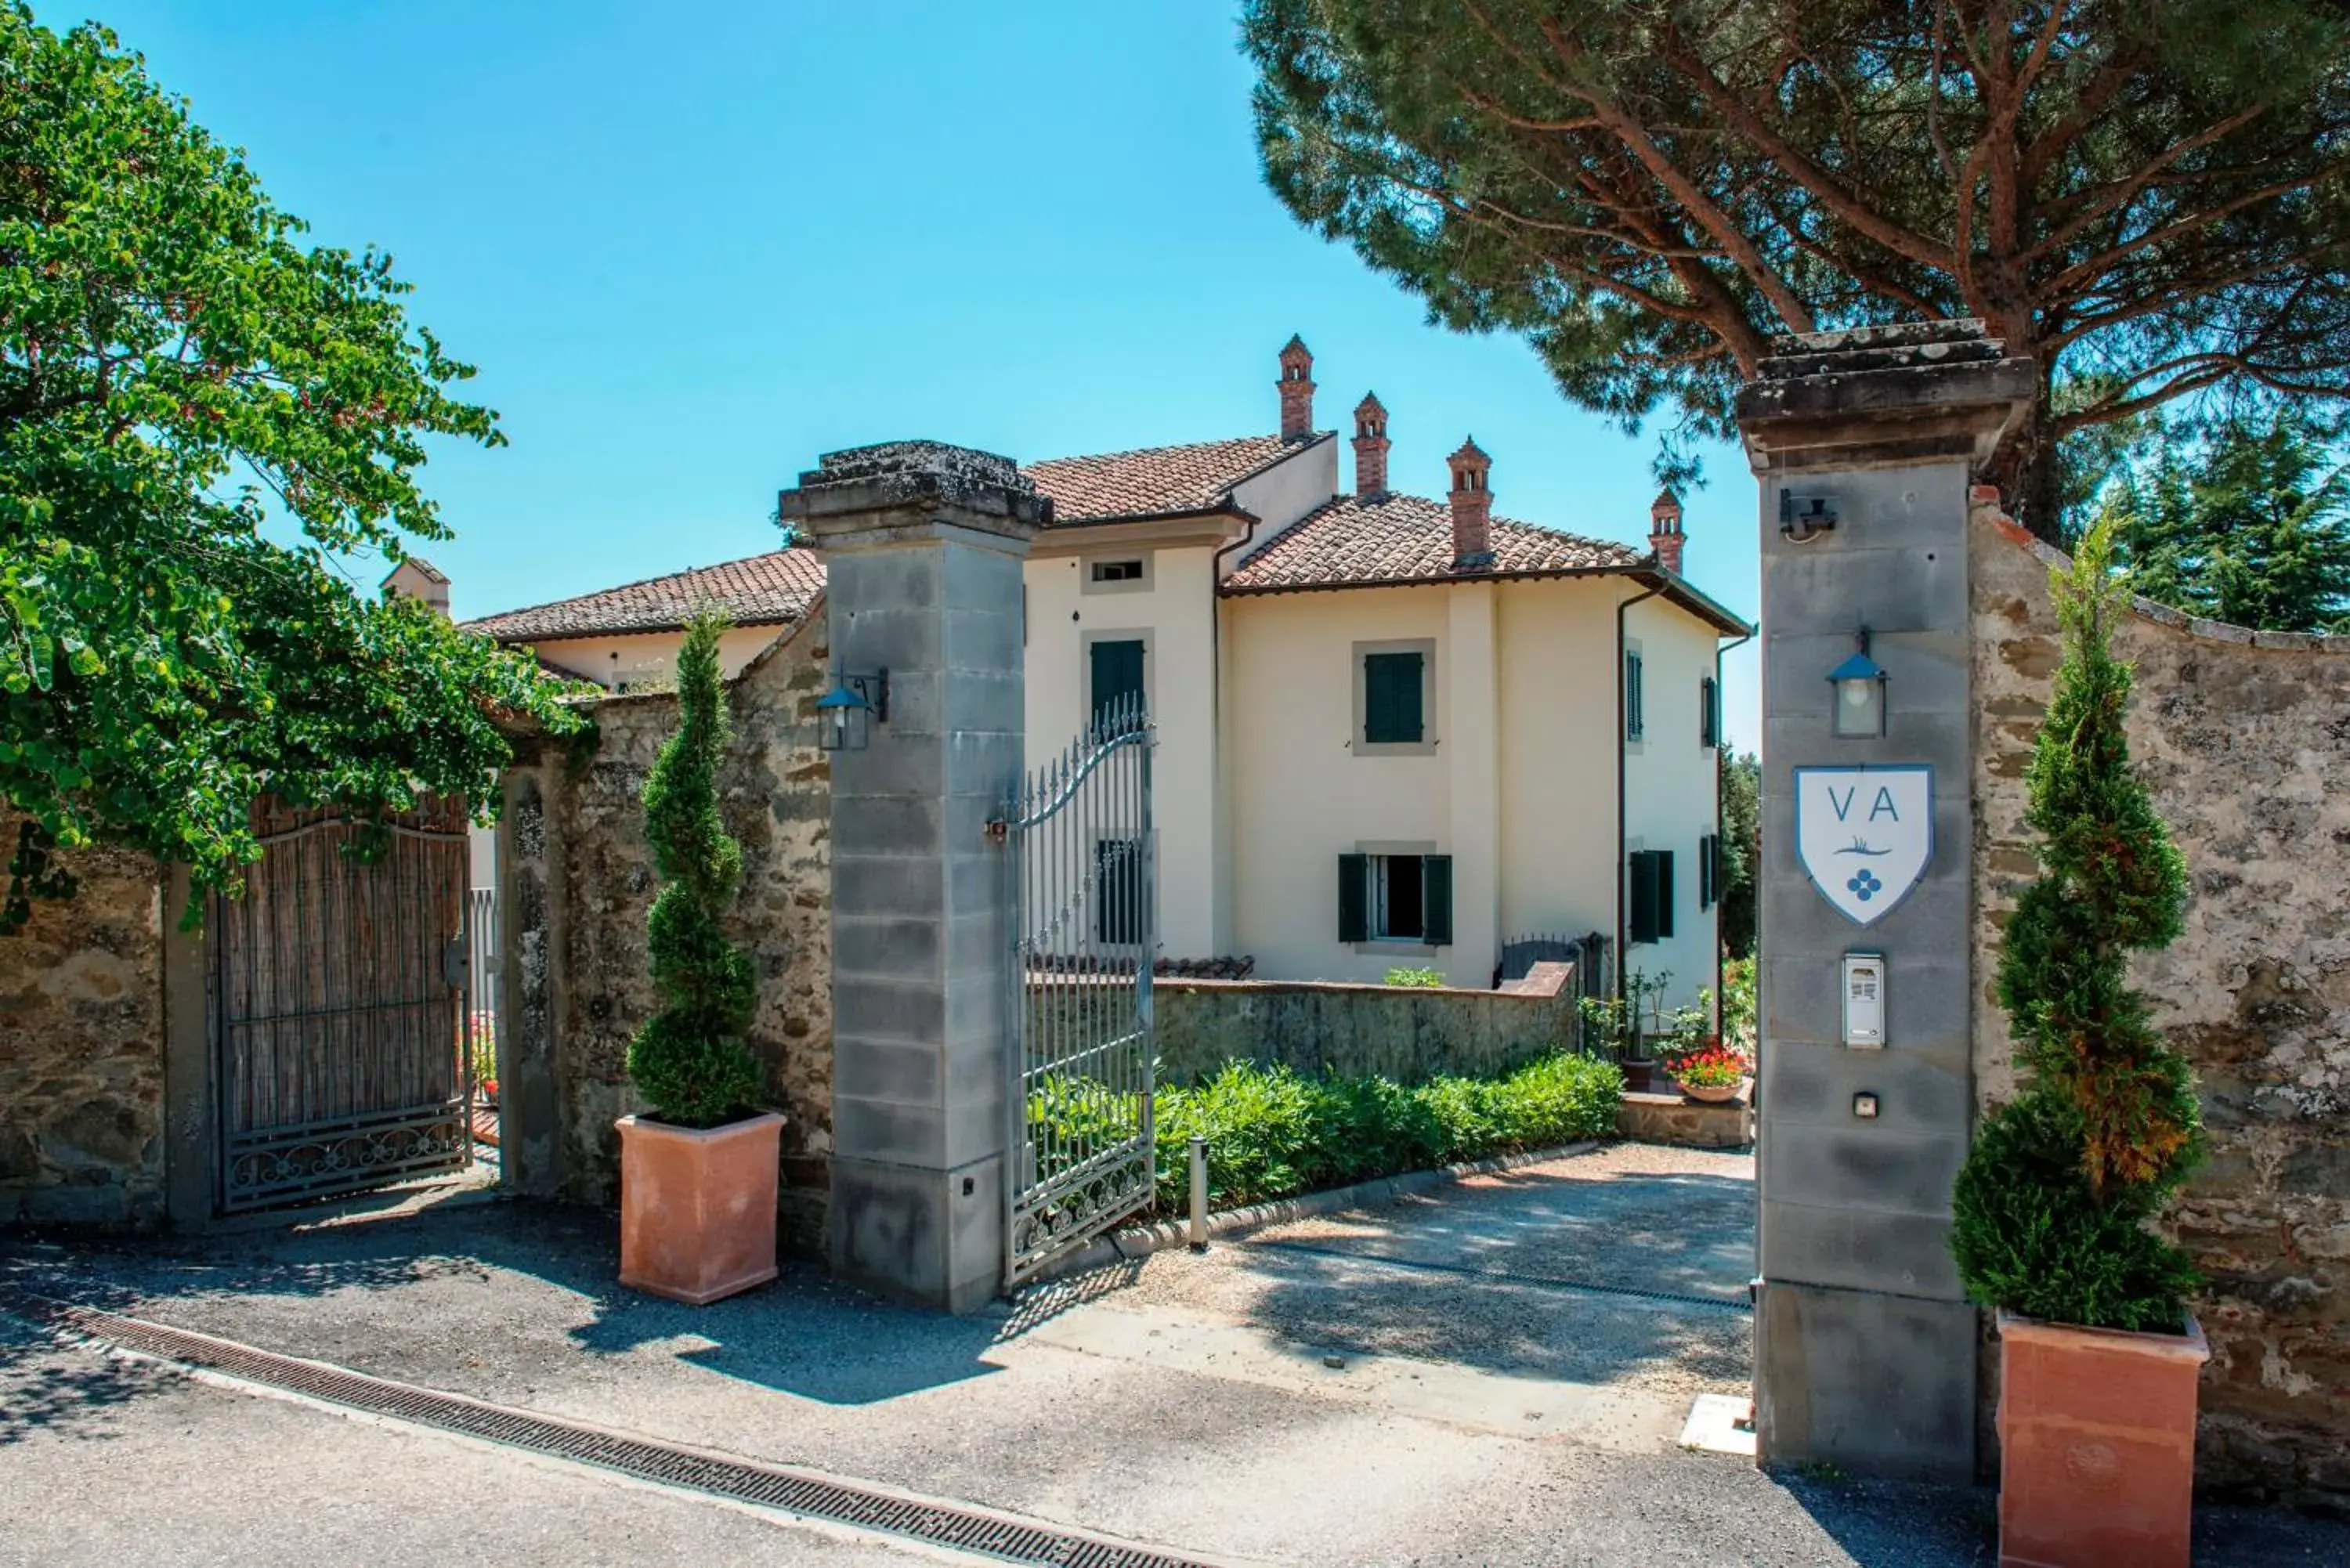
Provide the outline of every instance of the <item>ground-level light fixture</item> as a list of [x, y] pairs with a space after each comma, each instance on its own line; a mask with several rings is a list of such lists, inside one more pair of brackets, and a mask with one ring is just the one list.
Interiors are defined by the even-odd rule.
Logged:
[[827, 751], [863, 749], [868, 742], [871, 723], [887, 722], [889, 682], [886, 668], [868, 676], [836, 671], [832, 688], [816, 701], [820, 748]]
[[1827, 678], [1835, 689], [1833, 732], [1838, 738], [1880, 738], [1885, 732], [1888, 673], [1869, 656], [1871, 632], [1865, 627], [1856, 633], [1856, 650], [1830, 672]]

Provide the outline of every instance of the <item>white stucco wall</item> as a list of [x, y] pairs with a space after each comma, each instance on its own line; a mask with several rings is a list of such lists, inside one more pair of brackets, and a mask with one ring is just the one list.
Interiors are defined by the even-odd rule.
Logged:
[[1699, 909], [1698, 838], [1716, 830], [1717, 757], [1700, 743], [1700, 680], [1713, 673], [1714, 629], [1659, 598], [1633, 606], [1627, 615], [1627, 637], [1644, 655], [1647, 695], [1645, 737], [1630, 748], [1627, 762], [1626, 832], [1630, 848], [1669, 849], [1674, 853], [1674, 936], [1661, 942], [1631, 947], [1625, 957], [1626, 972], [1670, 973], [1667, 1005], [1694, 1004], [1700, 991], [1713, 986], [1718, 909]]
[[[1269, 978], [1377, 980], [1397, 965], [1438, 967], [1454, 985], [1488, 986], [1503, 938], [1542, 932], [1615, 934], [1617, 919], [1615, 606], [1640, 590], [1618, 578], [1450, 585], [1246, 597], [1224, 601], [1232, 940]], [[1697, 840], [1715, 828], [1714, 754], [1698, 744], [1699, 680], [1711, 670], [1712, 628], [1655, 600], [1630, 609], [1627, 628], [1649, 659], [1648, 734], [1627, 762], [1627, 821], [1636, 846], [1675, 850], [1675, 937], [1632, 950], [1631, 968], [1673, 973], [1669, 1002], [1690, 1002], [1713, 979], [1714, 911], [1698, 909]], [[1412, 845], [1453, 857], [1454, 942], [1341, 945], [1336, 930], [1336, 857], [1369, 846]], [[1433, 750], [1423, 755], [1367, 755], [1354, 747], [1354, 660], [1357, 644], [1423, 639], [1435, 645]]]
[[[677, 650], [682, 640], [681, 631], [542, 640], [532, 645], [540, 659], [550, 665], [609, 688], [617, 682], [673, 681]], [[784, 626], [734, 628], [723, 635], [720, 647], [722, 674], [729, 680], [791, 628]]]
[[1340, 491], [1339, 464], [1340, 442], [1335, 435], [1301, 447], [1296, 452], [1234, 487], [1233, 495], [1238, 505], [1259, 520], [1223, 563], [1228, 572], [1292, 524], [1326, 503]]
[[1509, 874], [1503, 880], [1500, 924], [1504, 938], [1546, 933], [1573, 937], [1597, 930], [1614, 940], [1616, 697], [1613, 675], [1615, 605], [1634, 590], [1617, 578], [1519, 581], [1501, 585], [1501, 840]]
[[[1367, 844], [1426, 844], [1431, 852], [1453, 854], [1456, 896], [1492, 873], [1465, 863], [1451, 821], [1452, 703], [1450, 590], [1441, 587], [1357, 590], [1227, 599], [1223, 604], [1230, 715], [1227, 724], [1232, 820], [1233, 945], [1268, 978], [1378, 981], [1395, 965], [1440, 967], [1457, 984], [1489, 984], [1493, 952], [1406, 943], [1341, 946], [1336, 938], [1336, 857]], [[1354, 735], [1355, 644], [1423, 639], [1435, 642], [1431, 749], [1423, 755], [1357, 755]]]
[[[1145, 693], [1159, 734], [1152, 766], [1160, 936], [1164, 953], [1180, 959], [1218, 956], [1213, 877], [1216, 822], [1212, 545], [1139, 546], [1091, 549], [1080, 555], [1033, 555], [1024, 570], [1027, 597], [1025, 668], [1027, 761], [1032, 768], [1063, 753], [1084, 728], [1089, 712], [1090, 641], [1134, 637], [1145, 640]], [[1089, 585], [1090, 566], [1097, 559], [1137, 559], [1148, 561], [1148, 586]]]

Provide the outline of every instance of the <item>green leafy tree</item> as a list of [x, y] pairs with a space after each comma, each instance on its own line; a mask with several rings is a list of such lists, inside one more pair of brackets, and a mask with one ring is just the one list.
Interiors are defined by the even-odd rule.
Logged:
[[[1293, 213], [1426, 299], [1431, 318], [1460, 329], [1523, 333], [1572, 400], [1631, 424], [1664, 413], [1676, 438], [1730, 435], [1735, 387], [1754, 374], [1774, 335], [1904, 320], [1972, 317], [2040, 369], [2044, 392], [1990, 467], [2032, 527], [2055, 538], [2064, 491], [2060, 442], [2212, 388], [2338, 397], [2350, 388], [2350, 14], [2318, 0], [1245, 0], [1243, 45], [1257, 69], [1256, 121], [1267, 182]], [[1669, 439], [1665, 477], [1686, 469], [1685, 447]]]
[[2325, 442], [2327, 433], [2302, 411], [2287, 409], [2272, 417], [2230, 419], [2200, 436], [2168, 440], [2145, 471], [2110, 487], [2106, 506], [2113, 515], [2117, 554], [2128, 565], [2130, 587], [2158, 602], [2231, 624], [2266, 630], [2329, 631], [2350, 626], [2350, 475]]
[[2188, 887], [2184, 860], [2130, 763], [2124, 726], [2132, 671], [2112, 655], [2110, 639], [2127, 601], [2111, 573], [2111, 524], [2093, 527], [2070, 567], [2053, 574], [2064, 653], [2030, 770], [2027, 824], [2040, 837], [2041, 877], [2024, 889], [2004, 930], [1996, 985], [2027, 1075], [2017, 1099], [1987, 1116], [1955, 1186], [1953, 1253], [1969, 1292], [1979, 1303], [2085, 1327], [2178, 1332], [2195, 1275], [2183, 1253], [2147, 1228], [2165, 1199], [2186, 1179], [2202, 1150], [2199, 1111], [2189, 1064], [2168, 1047], [2126, 972], [2130, 953], [2164, 948], [2181, 932]]
[[630, 1042], [627, 1069], [660, 1119], [690, 1127], [715, 1127], [744, 1113], [761, 1092], [762, 1067], [743, 1042], [757, 997], [751, 959], [726, 940], [722, 922], [738, 894], [743, 871], [741, 846], [726, 833], [718, 807], [714, 777], [731, 731], [720, 675], [719, 645], [726, 619], [705, 609], [689, 626], [676, 666], [681, 728], [664, 745], [642, 791], [647, 832], [660, 885], [649, 916], [651, 969], [665, 1002]]
[[1718, 917], [1720, 936], [1726, 952], [1732, 958], [1751, 958], [1755, 950], [1758, 930], [1757, 871], [1761, 862], [1760, 826], [1760, 763], [1752, 753], [1734, 756], [1724, 747], [1720, 761], [1721, 888]]
[[[449, 536], [417, 480], [431, 436], [498, 444], [494, 416], [448, 391], [472, 373], [406, 318], [388, 257], [305, 245], [301, 223], [273, 206], [239, 155], [214, 143], [101, 27], [52, 34], [18, 4], [0, 4], [0, 803], [20, 818], [0, 931], [24, 924], [33, 898], [71, 892], [50, 851], [105, 840], [191, 865], [198, 888], [230, 888], [257, 853], [249, 810], [265, 789], [297, 804], [343, 805], [362, 818], [407, 808], [428, 791], [493, 802], [497, 771], [511, 756], [498, 720], [528, 714], [560, 734], [581, 727], [530, 659], [460, 632], [414, 602], [361, 597], [340, 571], [346, 557], [405, 558], [409, 542]], [[264, 538], [265, 522], [296, 543]]]

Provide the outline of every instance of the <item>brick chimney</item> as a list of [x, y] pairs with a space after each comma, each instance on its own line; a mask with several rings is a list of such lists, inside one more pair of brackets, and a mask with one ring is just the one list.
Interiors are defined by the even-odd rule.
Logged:
[[1379, 499], [1388, 493], [1387, 465], [1390, 442], [1386, 435], [1387, 413], [1374, 393], [1367, 393], [1355, 410], [1356, 431], [1352, 443], [1356, 460], [1357, 496], [1365, 502]]
[[1681, 504], [1674, 493], [1669, 489], [1660, 493], [1652, 504], [1649, 542], [1659, 566], [1677, 576], [1682, 569], [1684, 537]]
[[1300, 337], [1295, 335], [1280, 352], [1280, 379], [1281, 435], [1284, 441], [1302, 441], [1313, 433], [1313, 395], [1316, 386], [1311, 379], [1312, 355]]
[[1452, 483], [1450, 498], [1456, 572], [1490, 569], [1494, 561], [1491, 543], [1491, 498], [1489, 483], [1491, 459], [1470, 439], [1448, 459]]

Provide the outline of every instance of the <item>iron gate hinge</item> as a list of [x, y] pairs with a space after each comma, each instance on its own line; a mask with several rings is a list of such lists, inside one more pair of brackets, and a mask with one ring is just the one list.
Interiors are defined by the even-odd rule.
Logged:
[[1009, 825], [1008, 820], [1000, 818], [988, 821], [984, 826], [985, 837], [991, 845], [1003, 845], [1008, 839]]

